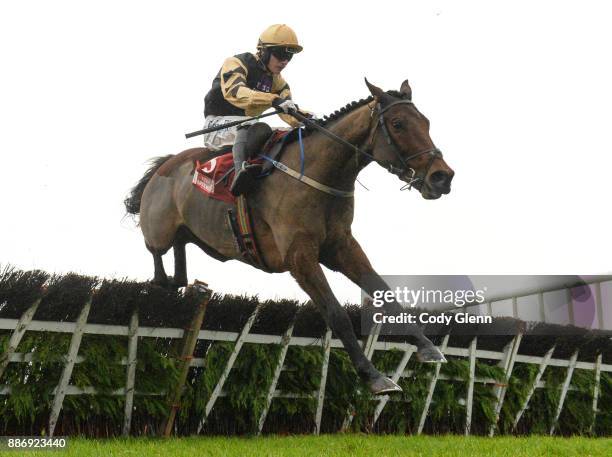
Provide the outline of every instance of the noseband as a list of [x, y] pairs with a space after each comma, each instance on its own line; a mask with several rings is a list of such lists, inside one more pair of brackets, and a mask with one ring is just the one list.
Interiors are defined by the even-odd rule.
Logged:
[[[379, 126], [386, 140], [387, 144], [391, 146], [400, 162], [401, 166], [397, 167], [388, 161], [383, 161], [375, 159], [379, 164], [385, 168], [391, 173], [397, 175], [401, 180], [407, 182], [400, 190], [412, 189], [413, 185], [421, 181], [424, 183], [424, 181], [436, 158], [442, 158], [442, 152], [436, 147], [423, 151], [412, 154], [407, 157], [402, 156], [400, 148], [391, 136], [387, 128], [384, 117], [384, 113], [392, 107], [401, 104], [407, 104], [414, 105], [412, 101], [404, 99], [393, 102], [383, 108], [381, 104], [377, 103], [375, 109], [371, 109], [371, 114], [372, 118], [376, 113], [377, 119], [376, 124], [373, 129], [367, 149], [368, 152], [372, 151], [374, 140]], [[430, 159], [424, 170], [418, 177], [415, 169], [409, 165], [409, 162], [423, 155], [429, 155]]]

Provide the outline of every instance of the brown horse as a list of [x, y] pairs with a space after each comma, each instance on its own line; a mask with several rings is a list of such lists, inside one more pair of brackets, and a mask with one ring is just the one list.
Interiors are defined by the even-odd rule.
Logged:
[[[271, 272], [289, 272], [318, 307], [330, 327], [341, 340], [359, 374], [376, 394], [401, 390], [394, 382], [380, 373], [365, 355], [358, 342], [347, 314], [334, 295], [324, 275], [321, 265], [342, 273], [371, 296], [375, 290], [389, 290], [388, 286], [375, 271], [351, 231], [354, 209], [354, 197], [332, 195], [298, 181], [287, 174], [277, 171], [259, 182], [248, 198], [254, 230], [263, 259]], [[454, 173], [445, 162], [429, 136], [429, 121], [412, 103], [408, 80], [402, 84], [400, 91], [385, 92], [365, 81], [373, 97], [350, 104], [328, 117], [322, 125], [346, 142], [342, 144], [316, 131], [306, 135], [302, 143], [306, 154], [304, 174], [318, 182], [347, 194], [353, 190], [358, 173], [373, 160], [419, 191], [425, 199], [435, 199], [449, 192]], [[125, 201], [128, 213], [139, 214], [146, 246], [153, 255], [155, 270], [154, 282], [165, 286], [170, 282], [163, 269], [162, 257], [172, 246], [175, 258], [174, 284], [181, 287], [187, 284], [185, 244], [191, 242], [219, 260], [242, 260], [225, 220], [229, 204], [205, 197], [191, 184], [195, 161], [212, 157], [214, 153], [200, 147], [157, 159]], [[416, 325], [406, 325], [406, 333], [417, 347], [419, 360], [429, 362], [442, 362], [445, 358]], [[297, 141], [286, 145], [281, 162], [294, 169], [300, 169], [300, 149]], [[399, 304], [390, 304], [397, 312]]]

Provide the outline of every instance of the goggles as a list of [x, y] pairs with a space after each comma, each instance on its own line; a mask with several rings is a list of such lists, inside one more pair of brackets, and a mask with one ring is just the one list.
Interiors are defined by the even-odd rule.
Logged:
[[276, 46], [274, 47], [270, 47], [270, 53], [276, 58], [281, 61], [290, 61], [296, 52], [296, 50], [292, 48], [281, 46]]

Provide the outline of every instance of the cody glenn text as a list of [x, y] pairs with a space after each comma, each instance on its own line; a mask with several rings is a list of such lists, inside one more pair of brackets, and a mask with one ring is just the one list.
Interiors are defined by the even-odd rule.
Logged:
[[435, 323], [449, 325], [453, 321], [459, 324], [489, 324], [493, 322], [492, 316], [474, 315], [466, 313], [443, 313], [436, 315], [425, 313], [416, 314], [404, 313], [389, 315], [388, 316], [381, 312], [373, 314], [372, 318], [374, 323], [379, 324], [411, 324], [420, 323], [425, 324], [429, 323], [431, 324]]

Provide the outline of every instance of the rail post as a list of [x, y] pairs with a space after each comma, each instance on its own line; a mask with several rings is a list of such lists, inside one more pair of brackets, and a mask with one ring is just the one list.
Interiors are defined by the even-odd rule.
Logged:
[[204, 319], [206, 309], [213, 292], [209, 289], [207, 284], [196, 280], [191, 288], [201, 295], [201, 299], [196, 309], [193, 317], [188, 327], [184, 331], [181, 354], [179, 360], [179, 372], [178, 381], [174, 389], [169, 395], [170, 411], [168, 417], [165, 423], [163, 436], [167, 439], [170, 435], [173, 427], [177, 412], [180, 406], [180, 401], [188, 374], [193, 354]]
[[42, 298], [38, 298], [33, 303], [21, 316], [9, 340], [7, 350], [0, 355], [0, 378], [1, 378], [10, 361], [11, 356], [17, 348], [42, 300]]

